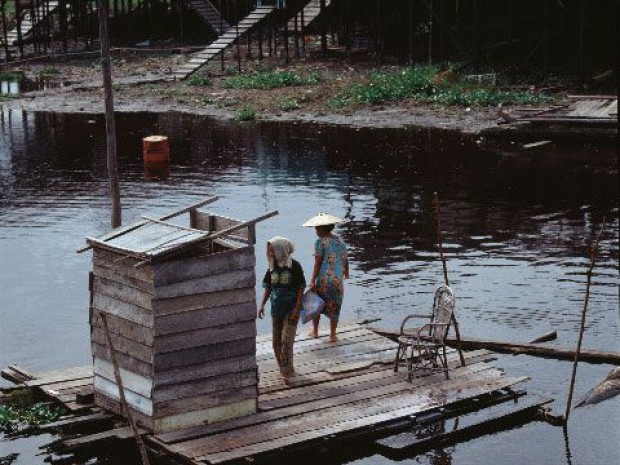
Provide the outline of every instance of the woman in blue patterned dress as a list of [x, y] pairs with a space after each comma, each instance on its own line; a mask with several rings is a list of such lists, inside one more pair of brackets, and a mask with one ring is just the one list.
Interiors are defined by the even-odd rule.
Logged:
[[[318, 237], [314, 246], [314, 254], [315, 260], [310, 287], [322, 297], [326, 304], [323, 312], [330, 320], [330, 342], [336, 342], [336, 331], [344, 294], [344, 279], [349, 279], [349, 266], [346, 245], [342, 239], [332, 233], [336, 223], [343, 221], [336, 217], [324, 214], [320, 214], [306, 222], [303, 226], [314, 226]], [[320, 315], [313, 320], [313, 330], [310, 335], [317, 338], [320, 319]]]

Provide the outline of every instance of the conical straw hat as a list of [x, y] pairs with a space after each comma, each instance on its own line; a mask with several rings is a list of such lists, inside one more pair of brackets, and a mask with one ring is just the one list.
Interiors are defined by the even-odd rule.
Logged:
[[313, 227], [331, 225], [340, 223], [344, 221], [344, 220], [335, 216], [324, 213], [319, 213], [319, 214], [311, 218], [301, 225], [304, 227]]

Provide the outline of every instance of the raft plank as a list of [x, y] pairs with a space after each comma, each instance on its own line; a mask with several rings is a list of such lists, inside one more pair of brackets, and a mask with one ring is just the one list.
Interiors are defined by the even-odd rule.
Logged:
[[[111, 331], [110, 335], [115, 352], [128, 355], [141, 361], [149, 364], [153, 363], [154, 356], [152, 347], [147, 346], [131, 340]], [[97, 327], [93, 327], [91, 333], [91, 341], [99, 344], [104, 347], [107, 347], [107, 340], [104, 329]]]
[[158, 337], [152, 349], [155, 354], [163, 353], [204, 346], [253, 337], [256, 335], [256, 326], [253, 320], [245, 322], [241, 322], [233, 326], [229, 325], [210, 327], [198, 329], [190, 331], [176, 333]]
[[152, 304], [153, 313], [158, 317], [179, 313], [205, 309], [238, 303], [251, 302], [255, 302], [255, 296], [254, 285], [242, 288], [231, 290], [223, 290], [219, 292], [208, 292], [197, 294], [153, 301]]
[[[171, 446], [169, 448], [199, 461], [206, 460], [212, 463], [220, 463], [236, 458], [251, 456], [294, 444], [299, 444], [307, 441], [379, 424], [383, 422], [398, 419], [458, 400], [475, 397], [484, 393], [503, 388], [524, 380], [524, 378], [507, 378], [498, 380], [481, 379], [450, 381], [443, 383], [442, 390], [447, 395], [441, 400], [432, 397], [432, 389], [418, 389], [415, 393], [403, 392], [382, 397], [380, 403], [374, 398], [361, 400], [347, 405], [301, 415], [295, 419], [290, 418], [285, 422], [275, 422], [267, 427], [263, 425], [245, 428]], [[408, 384], [405, 380], [402, 387], [406, 389]]]
[[157, 387], [170, 384], [178, 383], [216, 376], [226, 373], [253, 370], [257, 370], [257, 364], [253, 354], [246, 355], [218, 360], [210, 362], [197, 364], [185, 367], [175, 368], [162, 372], [158, 372], [155, 381]]
[[[415, 448], [430, 446], [436, 446], [441, 443], [463, 437], [471, 433], [477, 436], [486, 431], [492, 425], [504, 426], [524, 415], [534, 416], [541, 407], [553, 401], [549, 399], [536, 398], [530, 399], [517, 399], [513, 400], [507, 399], [500, 404], [488, 406], [482, 410], [459, 415], [452, 420], [453, 424], [436, 434], [420, 436], [414, 433], [407, 432], [377, 440], [376, 443], [390, 452], [403, 452]], [[440, 419], [436, 421], [448, 421], [445, 419]]]
[[99, 311], [114, 315], [149, 328], [153, 327], [154, 316], [149, 310], [102, 294], [96, 291], [93, 295], [93, 308]]
[[134, 278], [121, 273], [110, 267], [100, 266], [95, 264], [93, 267], [93, 274], [97, 277], [104, 278], [115, 283], [125, 286], [137, 289], [145, 293], [152, 294], [154, 293], [154, 287], [152, 283]]
[[[248, 301], [234, 304], [195, 310], [174, 314], [155, 317], [154, 321], [155, 327], [154, 329], [156, 337], [212, 327], [219, 327], [225, 325], [231, 325], [249, 321], [254, 321], [256, 317], [256, 310], [254, 301]], [[243, 295], [239, 298], [245, 298]]]
[[[321, 385], [321, 391], [306, 387], [284, 391], [300, 397], [308, 395], [317, 394], [316, 398], [307, 402], [296, 402], [294, 398], [290, 403], [257, 414], [251, 417], [235, 419], [221, 424], [199, 426], [156, 436], [160, 440], [167, 443], [180, 442], [222, 432], [277, 420], [283, 420], [288, 417], [335, 406], [358, 401], [363, 393], [364, 381], [369, 389], [381, 386], [381, 384], [373, 385], [372, 382], [378, 379], [388, 378], [386, 385], [403, 382], [403, 377], [384, 367], [381, 371], [367, 374], [364, 378], [358, 376], [359, 382], [351, 383], [352, 378], [338, 380]], [[424, 376], [417, 378], [410, 384], [411, 388], [422, 386], [441, 385], [445, 379], [444, 374], [426, 372]], [[476, 364], [471, 367], [463, 368], [454, 371], [453, 378], [457, 378], [493, 368], [485, 364]], [[347, 388], [351, 390], [334, 395], [334, 390]], [[261, 395], [259, 399], [259, 407], [264, 409], [263, 399], [267, 396]], [[320, 397], [321, 392], [325, 395]]]
[[160, 354], [155, 360], [154, 367], [156, 372], [168, 370], [172, 368], [190, 365], [232, 357], [255, 353], [255, 339], [252, 337], [233, 341], [224, 342], [216, 346], [193, 347], [193, 348]]
[[130, 257], [120, 253], [98, 248], [94, 248], [93, 257], [93, 265], [105, 268], [113, 271], [119, 275], [144, 282], [150, 285], [153, 281], [154, 273], [152, 266], [145, 266], [138, 268], [134, 266], [143, 261], [134, 257]]
[[[119, 369], [123, 385], [126, 388], [141, 395], [146, 398], [151, 398], [153, 387], [153, 380], [147, 377], [139, 375], [123, 368]], [[116, 383], [113, 364], [109, 361], [96, 357], [94, 359], [94, 373], [100, 377], [104, 378], [111, 382]]]
[[158, 286], [174, 284], [200, 278], [204, 278], [218, 273], [240, 269], [249, 268], [253, 268], [256, 262], [254, 254], [254, 248], [245, 248], [235, 249], [205, 256], [174, 260], [156, 264], [153, 266], [154, 270], [154, 284]]
[[209, 293], [254, 287], [256, 280], [254, 267], [249, 267], [222, 272], [205, 277], [179, 282], [172, 284], [156, 286], [155, 291], [155, 299], [160, 300], [193, 295], [198, 294]]
[[153, 295], [134, 287], [132, 287], [95, 275], [93, 283], [93, 291], [100, 294], [111, 297], [115, 299], [135, 305], [148, 310], [151, 310], [151, 302], [153, 298]]
[[24, 385], [31, 387], [43, 386], [43, 385], [79, 379], [92, 377], [93, 371], [90, 365], [62, 370], [58, 370], [41, 373], [37, 375], [37, 378], [29, 381], [24, 381]]
[[153, 400], [156, 402], [161, 402], [198, 396], [226, 389], [235, 389], [250, 386], [256, 386], [258, 383], [257, 370], [251, 369], [247, 371], [227, 373], [207, 378], [188, 381], [183, 383], [163, 385], [156, 388], [153, 393]]
[[[154, 339], [154, 333], [153, 329], [147, 327], [130, 321], [117, 316], [116, 315], [106, 314], [109, 329], [111, 333], [119, 335], [143, 345], [152, 346]], [[100, 316], [100, 311], [96, 309], [93, 309], [93, 327], [103, 330], [103, 325]]]
[[[129, 371], [148, 378], [152, 378], [154, 372], [153, 365], [145, 362], [123, 353], [117, 352], [116, 355], [120, 368], [123, 368]], [[91, 345], [92, 355], [103, 360], [110, 361], [108, 348], [107, 345], [101, 345], [91, 340]]]
[[230, 404], [246, 400], [256, 399], [256, 386], [241, 387], [233, 390], [229, 389], [207, 393], [195, 396], [169, 400], [155, 403], [155, 418], [160, 418], [182, 413], [201, 410], [207, 408]]

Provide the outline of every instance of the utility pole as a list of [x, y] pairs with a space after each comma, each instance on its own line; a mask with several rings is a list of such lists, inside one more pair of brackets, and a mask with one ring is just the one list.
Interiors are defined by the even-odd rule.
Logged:
[[122, 221], [117, 162], [116, 137], [115, 125], [114, 104], [111, 73], [110, 48], [110, 41], [108, 25], [108, 0], [98, 0], [98, 10], [101, 51], [102, 74], [105, 98], [106, 141], [107, 153], [107, 166], [110, 183], [110, 191], [112, 208], [111, 213], [111, 225], [113, 229], [121, 226]]

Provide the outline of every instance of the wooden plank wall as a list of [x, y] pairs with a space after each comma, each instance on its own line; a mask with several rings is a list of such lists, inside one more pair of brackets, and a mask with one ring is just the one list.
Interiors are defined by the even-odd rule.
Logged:
[[138, 260], [95, 247], [93, 259], [92, 318], [91, 346], [94, 359], [95, 404], [122, 415], [114, 373], [100, 316], [102, 312], [106, 314], [124, 385], [126, 398], [139, 425], [156, 432], [231, 418], [256, 412], [258, 393], [258, 373], [256, 357], [256, 334], [255, 259], [253, 246], [245, 246], [210, 255], [175, 260], [134, 268]]

